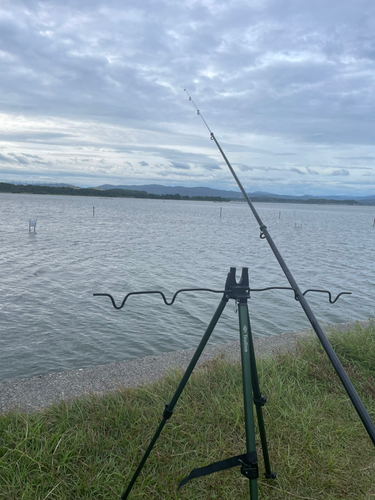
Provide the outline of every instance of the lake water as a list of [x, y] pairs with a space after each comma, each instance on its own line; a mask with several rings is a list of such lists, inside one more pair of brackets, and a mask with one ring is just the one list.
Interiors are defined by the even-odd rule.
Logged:
[[[161, 290], [170, 298], [180, 288], [206, 287], [222, 290], [230, 267], [249, 267], [251, 288], [274, 286], [289, 286], [266, 241], [259, 238], [259, 228], [246, 203], [223, 203], [51, 196], [0, 194], [0, 254], [0, 381], [80, 368], [166, 352], [196, 347], [222, 296], [197, 291], [180, 295], [173, 306], [167, 307], [159, 296], [132, 296], [121, 311], [115, 310], [107, 297], [93, 297], [93, 293], [111, 293], [118, 302], [130, 291]], [[305, 296], [322, 325], [366, 319], [375, 316], [375, 248], [374, 207], [279, 204], [255, 204], [259, 213], [301, 289], [314, 288], [328, 289], [335, 295], [342, 291], [352, 292], [352, 296], [343, 296], [332, 306], [324, 294], [309, 294]], [[291, 291], [268, 291], [252, 294], [249, 304], [253, 335], [275, 335], [310, 327], [309, 323]], [[211, 338], [211, 344], [238, 340], [238, 320], [234, 310], [234, 302], [230, 300]], [[37, 219], [36, 234], [28, 232], [28, 220]]]

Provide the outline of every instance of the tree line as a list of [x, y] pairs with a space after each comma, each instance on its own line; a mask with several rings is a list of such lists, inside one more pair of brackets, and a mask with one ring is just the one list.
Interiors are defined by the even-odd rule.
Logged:
[[57, 187], [46, 186], [42, 185], [17, 185], [9, 183], [0, 182], [0, 192], [27, 194], [58, 195], [79, 196], [102, 197], [127, 198], [159, 199], [176, 200], [214, 201], [215, 202], [230, 202], [229, 198], [210, 196], [184, 196], [177, 194], [164, 194], [160, 195], [147, 193], [146, 191], [142, 191], [121, 189], [115, 189], [103, 190], [92, 188]]

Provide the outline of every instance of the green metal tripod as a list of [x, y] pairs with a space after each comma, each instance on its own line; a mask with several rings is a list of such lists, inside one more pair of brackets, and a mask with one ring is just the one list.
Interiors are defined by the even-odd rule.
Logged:
[[167, 421], [172, 416], [174, 408], [214, 329], [229, 299], [234, 299], [238, 305], [238, 310], [242, 368], [246, 442], [246, 453], [210, 465], [199, 469], [195, 469], [180, 483], [179, 488], [191, 479], [206, 475], [236, 466], [241, 466], [241, 473], [249, 479], [250, 500], [258, 500], [257, 478], [259, 478], [255, 439], [255, 427], [253, 405], [255, 405], [265, 466], [265, 477], [274, 479], [277, 475], [271, 471], [262, 408], [266, 401], [260, 391], [247, 302], [250, 297], [250, 292], [248, 272], [248, 268], [243, 268], [240, 282], [236, 282], [236, 268], [232, 267], [228, 275], [223, 296], [203, 336], [177, 389], [170, 402], [166, 404], [162, 419], [140, 463], [131, 480], [129, 485], [120, 498], [120, 500], [127, 499], [135, 482]]

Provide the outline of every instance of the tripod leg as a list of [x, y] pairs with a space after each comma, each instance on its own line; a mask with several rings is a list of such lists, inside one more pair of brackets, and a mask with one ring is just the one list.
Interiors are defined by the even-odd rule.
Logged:
[[265, 467], [265, 477], [271, 479], [276, 479], [276, 474], [271, 471], [266, 435], [265, 425], [264, 422], [262, 408], [266, 402], [266, 397], [262, 396], [259, 386], [259, 381], [258, 377], [254, 347], [250, 323], [249, 314], [247, 314], [248, 323], [249, 339], [250, 361], [251, 365], [253, 393], [257, 416], [260, 435]]
[[172, 415], [174, 407], [178, 400], [189, 378], [199, 359], [203, 350], [209, 339], [211, 334], [215, 327], [228, 301], [227, 297], [223, 296], [215, 313], [191, 360], [187, 369], [183, 376], [177, 389], [170, 402], [166, 404], [165, 410], [163, 414], [163, 418], [150, 443], [138, 467], [133, 476], [129, 485], [120, 498], [120, 500], [126, 500], [137, 478], [143, 467], [155, 444], [163, 428], [167, 421]]
[[[254, 421], [252, 390], [252, 375], [250, 349], [249, 340], [250, 336], [247, 304], [246, 300], [240, 301], [238, 309], [239, 321], [242, 367], [243, 387], [244, 403], [247, 452], [256, 452]], [[243, 464], [241, 471], [245, 476], [249, 478], [250, 496], [250, 500], [258, 500], [258, 494], [257, 482], [258, 474], [258, 469], [257, 462], [249, 464]]]

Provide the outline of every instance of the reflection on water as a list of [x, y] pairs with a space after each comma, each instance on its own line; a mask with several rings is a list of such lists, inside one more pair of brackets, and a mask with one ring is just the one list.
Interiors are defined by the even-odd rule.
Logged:
[[[219, 295], [191, 292], [179, 295], [174, 305], [168, 308], [158, 296], [131, 296], [122, 310], [116, 311], [107, 298], [92, 296], [96, 292], [109, 292], [119, 301], [130, 291], [162, 290], [169, 300], [177, 289], [200, 287], [223, 289], [229, 267], [249, 267], [251, 288], [289, 286], [266, 241], [259, 238], [259, 228], [246, 204], [98, 198], [0, 194], [1, 213], [0, 226], [1, 250], [0, 305], [1, 342], [0, 359], [0, 381], [107, 363], [164, 352], [196, 347], [220, 300]], [[320, 323], [328, 324], [365, 319], [375, 316], [375, 266], [373, 257], [375, 245], [374, 207], [297, 205], [293, 204], [256, 204], [257, 209], [301, 289], [322, 288], [330, 290], [334, 296], [343, 290], [353, 292], [331, 305], [324, 294], [308, 294], [307, 298]], [[276, 335], [309, 327], [309, 323], [291, 291], [268, 291], [251, 294], [249, 305], [254, 335]], [[211, 338], [212, 343], [238, 340], [238, 320], [233, 311], [234, 302], [229, 302]], [[29, 219], [38, 219], [36, 234], [28, 231]]]

